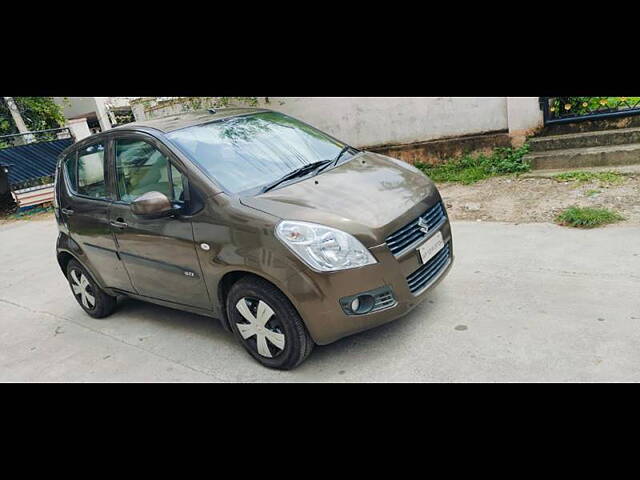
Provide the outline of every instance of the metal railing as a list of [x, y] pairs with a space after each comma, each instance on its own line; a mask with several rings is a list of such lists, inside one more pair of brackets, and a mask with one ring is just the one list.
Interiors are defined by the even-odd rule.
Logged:
[[540, 97], [540, 106], [543, 112], [545, 125], [577, 122], [587, 120], [594, 119], [613, 118], [640, 114], [640, 97]]
[[15, 134], [0, 136], [0, 149], [3, 148], [13, 147], [33, 143], [37, 143], [58, 140], [62, 139], [73, 138], [71, 131], [67, 126], [62, 128], [43, 130], [26, 133]]

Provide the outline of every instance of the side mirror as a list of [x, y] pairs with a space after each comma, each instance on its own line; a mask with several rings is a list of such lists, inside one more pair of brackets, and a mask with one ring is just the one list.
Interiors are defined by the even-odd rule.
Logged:
[[173, 213], [174, 209], [168, 197], [160, 192], [152, 191], [144, 194], [135, 199], [132, 203], [131, 206], [132, 213], [138, 216], [149, 219], [155, 219], [167, 216]]

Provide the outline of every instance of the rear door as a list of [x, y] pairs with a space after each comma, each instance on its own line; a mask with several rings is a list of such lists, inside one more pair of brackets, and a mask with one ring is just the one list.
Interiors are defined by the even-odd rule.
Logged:
[[144, 193], [158, 191], [168, 196], [171, 201], [188, 211], [187, 179], [179, 169], [170, 162], [171, 154], [159, 141], [146, 134], [119, 134], [112, 137], [113, 164], [112, 169], [115, 181], [116, 199], [110, 207], [110, 224], [117, 241], [117, 248], [135, 289], [140, 295], [194, 307], [210, 309], [211, 305], [197, 255], [191, 220], [187, 215], [179, 215], [157, 219], [145, 219], [134, 215], [131, 211], [131, 202]]
[[96, 142], [68, 155], [61, 164], [63, 181], [60, 186], [59, 206], [61, 219], [66, 224], [70, 237], [78, 246], [76, 253], [104, 286], [132, 292], [132, 285], [117, 252], [115, 241], [109, 222], [109, 213], [112, 197], [107, 180], [108, 176], [105, 161], [105, 142]]

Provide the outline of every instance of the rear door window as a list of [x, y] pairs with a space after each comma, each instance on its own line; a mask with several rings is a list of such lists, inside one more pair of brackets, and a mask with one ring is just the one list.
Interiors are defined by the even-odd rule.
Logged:
[[98, 143], [85, 148], [78, 152], [77, 167], [77, 193], [91, 198], [102, 199], [107, 199], [108, 197], [105, 180], [105, 167], [104, 163], [105, 149], [103, 143]]

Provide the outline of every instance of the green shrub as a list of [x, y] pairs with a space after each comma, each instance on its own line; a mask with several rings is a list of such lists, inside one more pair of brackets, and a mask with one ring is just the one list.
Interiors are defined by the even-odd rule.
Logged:
[[569, 226], [577, 228], [594, 228], [602, 225], [614, 223], [624, 220], [624, 217], [615, 212], [606, 209], [586, 208], [582, 208], [573, 206], [567, 209], [556, 218], [557, 223], [564, 226]]
[[473, 184], [483, 179], [495, 176], [526, 172], [530, 170], [530, 165], [522, 159], [528, 152], [530, 148], [526, 144], [522, 147], [518, 148], [503, 147], [497, 148], [489, 155], [482, 154], [472, 155], [468, 154], [456, 159], [451, 159], [442, 164], [435, 165], [420, 163], [414, 165], [436, 182], [459, 182], [465, 184]]
[[550, 108], [551, 112], [558, 112], [563, 115], [579, 115], [591, 112], [604, 111], [612, 111], [623, 110], [640, 104], [640, 97], [556, 97], [552, 102]]

